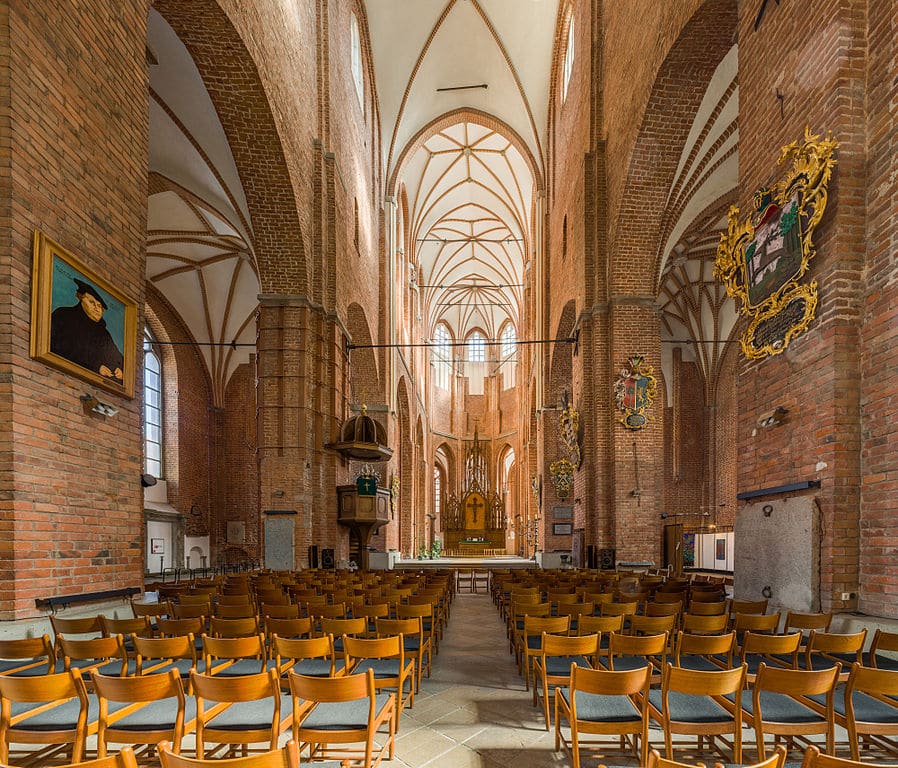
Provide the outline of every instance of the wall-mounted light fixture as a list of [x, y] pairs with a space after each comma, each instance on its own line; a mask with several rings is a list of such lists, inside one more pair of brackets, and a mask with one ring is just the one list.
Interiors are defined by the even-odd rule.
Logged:
[[87, 393], [80, 396], [80, 399], [86, 412], [89, 411], [107, 417], [113, 417], [118, 413], [118, 409], [109, 404], [99, 401], [95, 395]]

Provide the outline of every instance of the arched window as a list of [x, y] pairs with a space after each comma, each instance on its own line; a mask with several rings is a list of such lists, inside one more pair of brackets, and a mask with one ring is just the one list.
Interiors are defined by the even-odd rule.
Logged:
[[566, 100], [570, 80], [572, 73], [575, 53], [574, 38], [574, 20], [573, 13], [569, 11], [568, 22], [568, 29], [563, 66], [562, 81], [562, 103]]
[[360, 105], [364, 111], [364, 85], [362, 59], [359, 27], [356, 15], [352, 12], [350, 23], [350, 35], [351, 67], [352, 75]]
[[144, 416], [145, 472], [156, 477], [162, 477], [163, 426], [162, 373], [161, 361], [153, 347], [154, 340], [148, 329], [144, 330], [144, 397], [145, 401]]
[[503, 388], [507, 389], [515, 386], [517, 355], [517, 338], [515, 326], [509, 321], [504, 327], [500, 336], [501, 344], [500, 368], [503, 374]]
[[441, 323], [435, 328], [433, 350], [434, 382], [437, 387], [448, 390], [450, 386], [452, 368], [451, 355], [451, 336], [447, 326]]
[[443, 490], [443, 473], [441, 467], [435, 463], [433, 477], [433, 487], [434, 513], [437, 519], [441, 519], [443, 498], [442, 494]]
[[467, 361], [473, 363], [484, 363], [486, 359], [486, 349], [484, 336], [480, 332], [475, 330], [469, 336], [467, 342]]

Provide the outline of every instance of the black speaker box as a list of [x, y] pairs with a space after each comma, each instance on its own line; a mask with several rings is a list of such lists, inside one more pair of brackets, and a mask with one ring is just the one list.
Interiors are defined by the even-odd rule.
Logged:
[[335, 569], [335, 549], [321, 549], [321, 568], [326, 569]]
[[308, 549], [309, 568], [316, 569], [319, 567], [319, 549], [318, 545], [311, 545]]
[[599, 552], [600, 569], [605, 570], [614, 570], [616, 566], [616, 550], [613, 548], [602, 548]]

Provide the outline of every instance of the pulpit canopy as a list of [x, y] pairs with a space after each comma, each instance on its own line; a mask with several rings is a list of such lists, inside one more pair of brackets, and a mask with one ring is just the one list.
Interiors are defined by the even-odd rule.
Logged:
[[394, 451], [386, 445], [387, 438], [385, 427], [367, 415], [367, 406], [362, 405], [361, 413], [346, 420], [340, 428], [339, 442], [327, 444], [326, 447], [333, 449], [348, 458], [363, 461], [388, 461], [391, 457]]

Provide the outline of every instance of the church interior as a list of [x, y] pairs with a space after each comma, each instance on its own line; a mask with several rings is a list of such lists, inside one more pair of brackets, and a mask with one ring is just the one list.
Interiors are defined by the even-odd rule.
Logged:
[[893, 0], [192, 0], [0, 1], [0, 213], [4, 234], [0, 312], [0, 638], [67, 611], [174, 585], [309, 573], [387, 579], [392, 572], [447, 579], [454, 595], [464, 574], [486, 571], [504, 623], [503, 578], [613, 579], [702, 579], [736, 600], [765, 600], [777, 610], [829, 615], [835, 632], [854, 633], [898, 632], [898, 95], [898, 7]]

